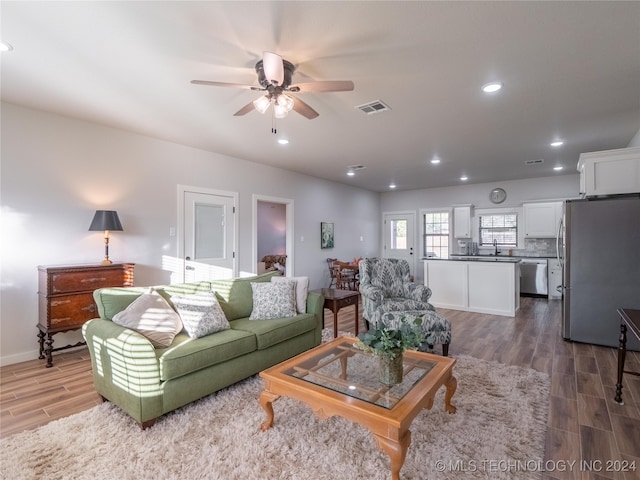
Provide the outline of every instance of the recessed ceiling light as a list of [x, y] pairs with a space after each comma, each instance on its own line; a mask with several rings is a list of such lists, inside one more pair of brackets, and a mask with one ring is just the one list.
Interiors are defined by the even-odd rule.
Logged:
[[396, 187], [397, 186], [393, 183], [392, 182], [389, 186], [390, 189], [395, 189]]
[[347, 175], [350, 176], [354, 176], [355, 174], [356, 173], [352, 170], [348, 170]]
[[4, 42], [0, 42], [0, 51], [4, 52], [13, 50], [13, 47], [9, 44]]
[[492, 83], [484, 84], [482, 88], [483, 92], [488, 93], [494, 93], [498, 91], [503, 87], [503, 83], [501, 82], [490, 82]]
[[464, 175], [460, 177], [460, 180], [463, 181], [467, 181], [468, 179], [469, 178], [465, 175]]
[[559, 171], [563, 169], [563, 166], [560, 165], [558, 166], [553, 167], [553, 168], [555, 171]]
[[563, 145], [564, 143], [563, 141], [559, 140], [558, 140], [551, 143], [550, 142], [550, 146], [555, 147], [559, 147]]
[[434, 158], [429, 162], [432, 164], [436, 165], [440, 163], [442, 161], [438, 158]]
[[282, 145], [285, 145], [289, 143], [290, 142], [286, 139], [278, 139], [278, 143]]

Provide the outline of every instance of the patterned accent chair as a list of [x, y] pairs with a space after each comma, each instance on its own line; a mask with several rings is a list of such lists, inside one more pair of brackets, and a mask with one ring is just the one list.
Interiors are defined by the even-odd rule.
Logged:
[[405, 260], [388, 258], [365, 258], [359, 262], [360, 280], [360, 291], [362, 298], [364, 320], [371, 321], [377, 309], [381, 309], [383, 312], [390, 311], [425, 310], [436, 310], [428, 301], [431, 295], [431, 291], [427, 286], [416, 283], [410, 281], [410, 274], [409, 263]]
[[[449, 321], [435, 312], [435, 308], [428, 301], [431, 295], [431, 290], [427, 286], [410, 281], [410, 269], [407, 260], [395, 259], [365, 258], [359, 263], [360, 275], [360, 291], [362, 300], [363, 317], [368, 324], [378, 325], [379, 320], [384, 319], [385, 323], [397, 321], [405, 315], [424, 316], [423, 327], [428, 337], [424, 344], [432, 348], [435, 343], [443, 345], [443, 353], [446, 357], [451, 337], [451, 329]], [[398, 314], [389, 316], [387, 313]]]

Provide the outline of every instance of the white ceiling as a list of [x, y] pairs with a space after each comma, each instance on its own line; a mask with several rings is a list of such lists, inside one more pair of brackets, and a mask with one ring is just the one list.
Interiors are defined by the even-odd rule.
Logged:
[[[3, 101], [63, 114], [235, 157], [246, 159], [377, 191], [386, 191], [393, 181], [399, 190], [456, 185], [463, 173], [474, 183], [556, 175], [553, 166], [564, 165], [563, 173], [574, 173], [580, 152], [626, 147], [640, 127], [640, 2], [148, 2], [1, 2], [1, 39], [15, 48], [1, 55], [1, 92]], [[259, 96], [260, 92], [189, 84], [194, 79], [258, 85], [254, 68], [264, 50], [277, 52], [298, 67], [292, 83], [320, 80], [354, 80], [354, 92], [300, 94], [300, 98], [319, 112], [320, 116], [312, 121], [294, 113], [277, 122], [278, 135], [271, 134], [272, 115], [253, 112], [238, 118], [232, 113]], [[378, 99], [391, 106], [391, 111], [370, 116], [353, 107]], [[505, 89], [488, 97], [479, 87], [492, 80], [504, 81]], [[345, 175], [348, 166], [359, 164], [366, 166], [352, 178]], [[559, 137], [567, 142], [559, 149], [550, 148], [549, 143]], [[525, 160], [545, 159], [543, 165], [525, 166]], [[287, 147], [275, 143], [280, 136], [290, 139]], [[435, 155], [443, 161], [436, 167], [428, 162]]]

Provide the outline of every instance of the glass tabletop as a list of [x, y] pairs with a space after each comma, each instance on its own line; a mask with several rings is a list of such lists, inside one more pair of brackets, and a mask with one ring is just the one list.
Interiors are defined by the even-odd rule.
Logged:
[[397, 385], [389, 386], [379, 383], [379, 357], [355, 348], [346, 339], [336, 343], [335, 347], [306, 358], [282, 373], [340, 393], [386, 408], [391, 410], [436, 364], [425, 359], [405, 355], [403, 363], [403, 382]]

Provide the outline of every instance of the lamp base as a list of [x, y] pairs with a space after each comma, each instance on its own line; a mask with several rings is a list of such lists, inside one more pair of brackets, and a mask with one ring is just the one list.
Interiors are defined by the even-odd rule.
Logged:
[[107, 258], [105, 258], [101, 263], [101, 265], [111, 265], [113, 262]]

